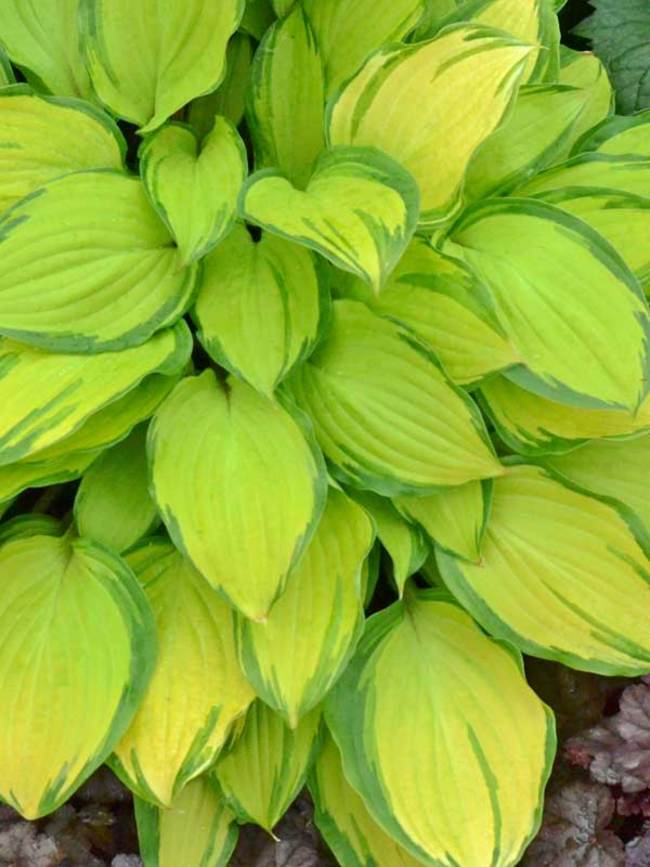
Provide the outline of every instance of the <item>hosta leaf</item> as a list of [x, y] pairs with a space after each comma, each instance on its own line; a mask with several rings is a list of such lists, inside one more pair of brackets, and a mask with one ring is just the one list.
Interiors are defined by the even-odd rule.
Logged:
[[49, 515], [34, 512], [16, 517], [4, 522], [0, 526], [0, 544], [4, 545], [8, 541], [19, 538], [27, 538], [33, 536], [53, 536], [58, 537], [63, 535], [64, 529], [61, 521]]
[[375, 821], [425, 865], [473, 867], [514, 865], [539, 823], [543, 786], [550, 770], [554, 743], [552, 716], [526, 684], [519, 655], [487, 638], [464, 612], [443, 597], [429, 592], [408, 597], [371, 618], [354, 657], [326, 703], [326, 720], [342, 754], [345, 777], [360, 794]]
[[416, 228], [419, 203], [418, 189], [411, 175], [385, 154], [372, 149], [340, 147], [324, 152], [317, 161], [306, 189], [297, 189], [274, 169], [264, 170], [252, 176], [244, 187], [241, 199], [243, 215], [248, 221], [321, 253], [335, 265], [360, 277], [377, 292], [399, 260]]
[[630, 116], [613, 116], [604, 120], [586, 133], [575, 145], [574, 153], [584, 153], [595, 152], [617, 156], [643, 156], [650, 159], [650, 109]]
[[447, 217], [458, 205], [464, 176], [470, 159], [477, 148], [498, 125], [510, 105], [531, 48], [502, 33], [471, 24], [452, 27], [431, 41], [403, 46], [388, 45], [369, 58], [359, 72], [344, 87], [329, 108], [329, 139], [332, 145], [376, 146], [404, 164], [418, 182], [421, 196], [421, 224], [434, 224]]
[[452, 485], [499, 474], [502, 469], [493, 453], [479, 414], [469, 397], [448, 383], [432, 356], [401, 327], [374, 314], [359, 302], [339, 301], [334, 304], [332, 328], [311, 357], [289, 380], [292, 394], [313, 420], [317, 438], [336, 476], [345, 482], [389, 496], [402, 493], [427, 493], [443, 485]]
[[390, 500], [367, 491], [353, 491], [354, 499], [360, 503], [371, 517], [376, 527], [377, 536], [391, 558], [393, 567], [393, 579], [401, 598], [407, 579], [423, 565], [429, 553], [428, 545], [420, 529], [403, 518]]
[[143, 180], [150, 198], [156, 210], [167, 225], [179, 248], [183, 264], [193, 262], [206, 254], [226, 235], [234, 223], [238, 194], [247, 173], [247, 158], [243, 143], [233, 125], [223, 117], [215, 117], [211, 129], [199, 144], [197, 137], [191, 129], [179, 124], [166, 125], [146, 139], [140, 150], [140, 167]]
[[138, 125], [141, 133], [151, 132], [192, 99], [215, 89], [221, 82], [225, 73], [226, 47], [229, 39], [238, 26], [244, 11], [244, 0], [221, 0], [217, 3], [206, 3], [196, 0], [171, 5], [163, 0], [144, 0], [138, 15], [133, 15], [130, 0], [80, 0], [84, 32], [86, 60], [94, 88], [101, 101], [120, 117]]
[[80, 534], [103, 544], [119, 552], [129, 549], [143, 536], [156, 527], [159, 522], [157, 511], [148, 491], [148, 467], [145, 449], [146, 427], [142, 426], [134, 431], [129, 437], [104, 453], [85, 474], [75, 498], [74, 507], [75, 521]]
[[184, 551], [207, 580], [247, 617], [262, 621], [283, 589], [289, 572], [309, 542], [324, 503], [326, 479], [321, 457], [292, 415], [279, 405], [256, 393], [249, 385], [231, 378], [221, 384], [209, 369], [197, 377], [184, 379], [160, 407], [150, 429], [149, 453], [153, 464], [152, 475], [153, 491], [164, 521], [177, 546]]
[[92, 98], [92, 88], [81, 54], [81, 40], [77, 25], [77, 13], [79, 0], [39, 0], [38, 4], [25, 4], [24, 0], [4, 0], [0, 9], [0, 39], [12, 61], [24, 70], [29, 81], [58, 95]]
[[0, 210], [5, 210], [49, 180], [69, 172], [96, 168], [122, 169], [126, 145], [117, 125], [102, 111], [78, 100], [44, 97], [21, 85], [14, 85], [0, 91]]
[[[0, 465], [5, 465], [48, 448], [78, 431], [91, 416], [128, 393], [149, 374], [175, 370], [186, 361], [191, 350], [190, 333], [182, 321], [173, 329], [161, 332], [140, 346], [117, 353], [102, 353], [90, 356], [78, 355], [55, 355], [5, 339], [0, 342], [0, 404], [5, 407], [0, 424]], [[90, 436], [86, 447], [94, 448]], [[74, 449], [83, 448], [75, 442]]]
[[267, 232], [257, 244], [244, 226], [238, 225], [221, 245], [205, 261], [201, 286], [193, 314], [199, 330], [197, 335], [210, 356], [233, 373], [243, 378], [259, 391], [269, 395], [294, 365], [310, 353], [319, 335], [322, 318], [327, 310], [329, 299], [323, 273], [314, 254]]
[[229, 751], [220, 758], [214, 770], [214, 776], [226, 801], [241, 821], [253, 822], [270, 832], [303, 786], [318, 742], [317, 736], [321, 718], [321, 709], [316, 709], [302, 719], [295, 730], [290, 729], [279, 715], [258, 700], [249, 709], [242, 732]]
[[315, 823], [342, 867], [416, 867], [422, 863], [390, 837], [372, 817], [360, 796], [347, 781], [343, 772], [340, 754], [332, 737], [328, 734], [324, 740], [324, 745], [315, 762], [309, 781], [309, 788], [315, 803]]
[[527, 367], [513, 368], [506, 375], [524, 386], [558, 401], [590, 408], [609, 407], [635, 409], [648, 390], [650, 316], [638, 282], [609, 243], [581, 221], [542, 201], [510, 198], [487, 200], [470, 208], [451, 230], [467, 261], [491, 290], [500, 320]]
[[0, 792], [3, 799], [30, 820], [56, 810], [105, 759], [128, 724], [148, 683], [155, 658], [155, 628], [146, 600], [128, 567], [116, 556], [86, 540], [71, 541], [67, 537], [35, 536], [8, 541], [0, 550], [1, 597], [0, 638], [0, 695], [4, 710], [0, 724]]
[[565, 163], [546, 170], [530, 181], [518, 188], [517, 195], [526, 196], [534, 196], [567, 188], [585, 189], [602, 188], [644, 196], [650, 196], [650, 160], [635, 156], [631, 157], [622, 157], [599, 153], [590, 153], [576, 156]]
[[243, 714], [253, 698], [253, 692], [240, 670], [236, 653], [232, 612], [196, 570], [166, 541], [153, 541], [135, 550], [128, 559], [145, 591], [155, 618], [159, 644], [158, 661], [148, 690], [131, 725], [115, 750], [116, 771], [138, 795], [160, 805], [169, 806], [185, 784], [213, 763], [234, 721]]
[[438, 551], [438, 563], [446, 583], [459, 600], [491, 634], [510, 639], [529, 654], [557, 660], [576, 668], [607, 674], [636, 675], [650, 669], [650, 562], [625, 519], [610, 505], [567, 488], [535, 466], [515, 466], [494, 484], [491, 513], [483, 540], [480, 565], [462, 562]]
[[86, 451], [76, 451], [62, 455], [57, 458], [33, 462], [21, 461], [0, 467], [0, 504], [7, 502], [27, 488], [38, 488], [74, 480], [82, 476], [93, 462], [101, 453], [101, 449]]
[[184, 269], [177, 249], [147, 200], [141, 181], [120, 172], [90, 172], [71, 174], [51, 181], [17, 204], [0, 221], [0, 333], [57, 352], [95, 352], [126, 348], [143, 343], [156, 331], [176, 321], [191, 301], [196, 275], [196, 266]]
[[244, 116], [246, 96], [249, 81], [253, 50], [250, 37], [238, 31], [232, 38], [228, 44], [226, 59], [226, 75], [217, 90], [192, 101], [188, 109], [188, 121], [196, 131], [201, 140], [209, 133], [213, 126], [215, 115], [223, 115], [237, 127]]
[[414, 28], [423, 12], [427, 0], [352, 0], [303, 0], [303, 4], [314, 28], [326, 75], [328, 95], [332, 94], [361, 64], [372, 52], [389, 42], [398, 42]]
[[600, 496], [612, 497], [631, 509], [642, 519], [646, 528], [650, 533], [650, 486], [649, 482], [650, 454], [650, 435], [645, 435], [626, 441], [604, 441], [588, 443], [566, 454], [545, 459], [544, 464], [568, 481]]
[[480, 482], [471, 482], [464, 485], [445, 489], [437, 493], [424, 497], [406, 496], [396, 498], [395, 505], [406, 518], [417, 523], [425, 532], [430, 539], [444, 549], [473, 562], [479, 562], [481, 543], [489, 510], [489, 493]]
[[466, 180], [466, 196], [472, 200], [484, 197], [495, 191], [502, 193], [525, 181], [547, 166], [564, 150], [573, 134], [576, 122], [584, 109], [586, 97], [584, 91], [570, 86], [555, 84], [529, 85], [520, 90], [511, 114], [503, 124], [487, 140], [479, 150], [470, 164]]
[[[579, 52], [561, 45], [559, 83], [581, 88], [588, 98], [582, 113], [575, 126], [571, 137], [574, 142], [587, 131], [608, 116], [612, 110], [614, 97], [613, 90], [606, 71], [600, 60], [589, 52]], [[567, 147], [565, 157], [569, 153], [571, 141]]]
[[439, 252], [423, 239], [417, 237], [410, 245], [380, 294], [375, 297], [358, 281], [348, 288], [348, 294], [363, 301], [377, 313], [392, 319], [405, 326], [434, 351], [448, 376], [457, 384], [469, 384], [481, 379], [486, 375], [518, 363], [520, 359], [497, 320], [489, 294], [466, 265]]
[[374, 538], [372, 525], [364, 510], [339, 491], [330, 487], [327, 503], [317, 529], [299, 564], [290, 576], [285, 590], [271, 610], [265, 623], [240, 622], [240, 656], [245, 673], [260, 697], [283, 715], [293, 729], [297, 726], [301, 717], [318, 704], [343, 670], [358, 638], [363, 621], [363, 596], [361, 582], [361, 570]]
[[247, 118], [254, 145], [256, 168], [275, 167], [300, 189], [308, 182], [314, 162], [324, 147], [324, 74], [312, 27], [302, 7], [299, 3], [287, 17], [275, 24], [268, 32], [258, 50], [253, 65]]
[[283, 17], [287, 15], [291, 10], [294, 4], [295, 0], [271, 0], [273, 8], [275, 12], [278, 17]]
[[141, 856], [146, 867], [227, 867], [238, 839], [238, 829], [231, 811], [225, 806], [214, 785], [207, 777], [201, 777], [189, 783], [174, 799], [170, 807], [161, 809], [137, 797], [134, 802]]
[[493, 422], [501, 439], [516, 452], [526, 455], [561, 453], [574, 448], [587, 439], [603, 437], [622, 437], [650, 429], [650, 398], [646, 398], [636, 414], [620, 410], [603, 409], [597, 410], [572, 407], [552, 401], [522, 388], [503, 377], [494, 377], [483, 384], [481, 391], [484, 406]]
[[3, 49], [0, 40], [0, 86], [4, 87], [4, 86], [15, 83], [15, 76], [10, 62], [4, 49]]
[[246, 5], [244, 13], [240, 23], [240, 29], [246, 33], [252, 36], [258, 41], [262, 39], [265, 33], [275, 20], [275, 15], [272, 3], [272, 0], [246, 0]]

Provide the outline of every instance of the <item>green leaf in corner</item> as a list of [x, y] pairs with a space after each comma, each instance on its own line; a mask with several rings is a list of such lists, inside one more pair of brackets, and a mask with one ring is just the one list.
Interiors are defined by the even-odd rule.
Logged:
[[199, 144], [196, 134], [188, 127], [178, 124], [168, 124], [146, 138], [140, 150], [140, 171], [148, 194], [156, 211], [167, 225], [180, 250], [182, 263], [186, 265], [204, 256], [222, 240], [232, 227], [236, 216], [237, 198], [247, 173], [247, 159], [244, 145], [234, 126], [225, 117], [214, 117], [211, 129]]
[[255, 173], [242, 189], [241, 210], [246, 220], [274, 233], [315, 250], [337, 266], [360, 277], [378, 292], [404, 251], [416, 228], [419, 209], [418, 188], [411, 175], [387, 155], [370, 148], [340, 147], [324, 152], [318, 159], [305, 190], [297, 189], [277, 171], [270, 169]]

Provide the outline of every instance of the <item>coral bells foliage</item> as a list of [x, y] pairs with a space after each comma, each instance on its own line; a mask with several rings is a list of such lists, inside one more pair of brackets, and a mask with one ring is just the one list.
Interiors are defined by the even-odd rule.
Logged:
[[342, 867], [504, 867], [516, 864], [537, 828], [555, 743], [553, 717], [525, 681], [521, 652], [604, 674], [637, 675], [650, 671], [650, 316], [644, 292], [650, 285], [650, 116], [613, 116], [611, 84], [597, 58], [561, 47], [554, 0], [173, 0], [39, 0], [2, 0], [0, 92], [0, 608], [0, 797], [30, 819], [61, 805], [99, 764], [107, 761], [134, 793], [145, 865], [225, 865], [243, 821], [271, 830], [306, 782], [316, 803], [316, 821]]

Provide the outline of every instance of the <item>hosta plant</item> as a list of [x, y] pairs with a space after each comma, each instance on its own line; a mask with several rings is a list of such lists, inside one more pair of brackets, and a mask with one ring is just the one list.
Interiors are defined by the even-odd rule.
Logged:
[[101, 763], [108, 762], [133, 793], [146, 867], [215, 867], [228, 863], [242, 821], [272, 829], [305, 783], [313, 796], [318, 826], [342, 867], [504, 867], [516, 864], [537, 828], [555, 744], [553, 717], [526, 682], [521, 652], [607, 675], [650, 672], [650, 310], [650, 115], [614, 116], [610, 83], [598, 59], [561, 47], [554, 0], [141, 0], [3, 0], [0, 9], [3, 87], [0, 92], [0, 605], [0, 797], [29, 819], [58, 808]]

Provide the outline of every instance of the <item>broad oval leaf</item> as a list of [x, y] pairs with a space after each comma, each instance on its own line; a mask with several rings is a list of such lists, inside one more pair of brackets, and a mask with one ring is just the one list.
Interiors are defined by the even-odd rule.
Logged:
[[358, 276], [377, 292], [399, 260], [416, 228], [419, 205], [418, 188], [411, 175], [387, 155], [370, 148], [342, 147], [325, 151], [317, 161], [305, 190], [297, 189], [275, 169], [263, 170], [251, 176], [242, 190], [241, 209], [245, 219], [267, 230], [315, 250], [337, 266]]
[[270, 833], [303, 786], [314, 754], [319, 745], [317, 737], [321, 720], [321, 709], [317, 708], [303, 718], [295, 729], [291, 730], [279, 715], [257, 699], [248, 711], [242, 732], [228, 751], [217, 762], [213, 774], [226, 801], [241, 822], [255, 822]]
[[611, 505], [562, 485], [536, 466], [512, 466], [507, 475], [495, 481], [491, 512], [483, 541], [480, 565], [462, 562], [438, 551], [438, 562], [444, 579], [456, 597], [490, 633], [512, 641], [531, 655], [557, 660], [579, 669], [608, 674], [637, 675], [650, 669], [650, 560], [624, 517]]
[[642, 196], [650, 196], [650, 159], [636, 156], [631, 157], [611, 155], [602, 153], [578, 154], [566, 162], [548, 169], [517, 189], [517, 195], [521, 196], [532, 197], [569, 188], [582, 189], [604, 188], [613, 191], [624, 192]]
[[204, 256], [222, 240], [232, 227], [235, 219], [238, 194], [247, 173], [247, 158], [243, 142], [233, 125], [226, 118], [216, 116], [210, 130], [200, 143], [192, 130], [180, 124], [168, 124], [146, 139], [140, 150], [140, 171], [152, 204], [169, 229], [180, 251], [183, 264], [188, 264]]
[[309, 181], [314, 162], [324, 147], [324, 114], [325, 98], [323, 69], [312, 27], [301, 4], [297, 4], [288, 16], [274, 25], [267, 33], [257, 51], [252, 69], [247, 118], [254, 146], [256, 168], [275, 167], [300, 189]]
[[330, 463], [333, 474], [344, 482], [390, 496], [403, 493], [428, 493], [440, 486], [460, 484], [470, 480], [498, 475], [502, 469], [493, 452], [480, 415], [470, 398], [447, 381], [429, 352], [401, 327], [376, 315], [358, 301], [336, 301], [333, 306], [332, 328], [312, 355], [288, 380], [291, 392], [313, 421], [317, 439]]
[[500, 322], [516, 347], [525, 366], [508, 371], [506, 375], [525, 387], [560, 402], [591, 408], [607, 407], [635, 409], [648, 391], [650, 364], [647, 342], [650, 335], [650, 313], [638, 282], [610, 244], [580, 220], [542, 201], [509, 198], [486, 200], [468, 209], [452, 229], [452, 238], [462, 249], [464, 257], [491, 291]]
[[74, 517], [80, 535], [101, 543], [118, 552], [126, 551], [159, 524], [157, 509], [148, 491], [148, 466], [145, 448], [146, 427], [142, 426], [134, 431], [128, 438], [106, 451], [85, 474], [77, 492], [74, 503]]
[[240, 622], [239, 634], [240, 656], [246, 675], [260, 697], [284, 716], [293, 729], [302, 717], [319, 703], [341, 673], [357, 641], [363, 622], [362, 566], [374, 539], [372, 524], [362, 508], [334, 488], [330, 488], [326, 506], [316, 531], [301, 560], [290, 576], [283, 594], [274, 605], [264, 623]]
[[318, 337], [329, 306], [329, 297], [322, 268], [312, 252], [266, 232], [256, 243], [245, 227], [238, 225], [216, 250], [206, 258], [199, 292], [193, 313], [200, 341], [214, 360], [264, 394], [271, 395], [277, 385], [295, 365], [309, 355]]
[[326, 721], [342, 754], [344, 776], [359, 793], [375, 821], [423, 864], [474, 867], [514, 865], [539, 824], [544, 784], [550, 771], [555, 739], [551, 713], [534, 694], [524, 679], [521, 658], [509, 647], [490, 641], [464, 611], [441, 595], [429, 592], [413, 594], [371, 618], [355, 655], [325, 704]]
[[0, 212], [5, 210], [48, 181], [66, 173], [89, 169], [122, 169], [126, 144], [118, 127], [107, 114], [87, 103], [72, 99], [60, 99], [39, 95], [22, 84], [0, 90]]
[[232, 611], [187, 560], [166, 541], [155, 541], [137, 548], [128, 558], [147, 596], [155, 617], [159, 646], [158, 660], [149, 688], [129, 728], [115, 749], [114, 767], [128, 786], [140, 796], [158, 805], [170, 806], [185, 784], [213, 764], [235, 720], [243, 715], [255, 695], [238, 666]]
[[132, 573], [120, 558], [86, 540], [75, 540], [47, 535], [13, 539], [0, 548], [1, 601], [0, 634], [0, 695], [4, 710], [0, 724], [0, 794], [5, 801], [30, 820], [44, 815], [59, 807], [105, 759], [130, 722], [150, 678], [156, 651], [155, 627], [147, 602]]
[[201, 0], [189, 0], [171, 5], [163, 0], [143, 0], [139, 15], [133, 15], [132, 4], [127, 0], [80, 0], [86, 61], [94, 89], [99, 97], [116, 115], [138, 125], [141, 133], [149, 132], [159, 126], [175, 112], [196, 97], [214, 90], [220, 84], [225, 72], [226, 47], [230, 36], [236, 31], [244, 11], [244, 0], [220, 0], [216, 3], [206, 3]]
[[594, 152], [616, 156], [643, 156], [650, 159], [650, 110], [645, 110], [630, 116], [624, 116], [618, 115], [607, 118], [591, 129], [577, 142], [574, 148], [574, 154]]
[[256, 393], [249, 385], [231, 378], [221, 385], [209, 369], [199, 376], [184, 379], [159, 408], [150, 428], [149, 454], [152, 461], [152, 486], [160, 513], [175, 543], [215, 588], [247, 617], [262, 621], [283, 589], [289, 573], [308, 544], [325, 502], [326, 480], [322, 457], [310, 440], [310, 436], [284, 407]]
[[178, 320], [192, 300], [197, 267], [184, 268], [178, 251], [147, 199], [141, 181], [125, 174], [110, 171], [74, 173], [51, 181], [13, 207], [0, 221], [0, 333], [52, 351], [93, 353], [136, 346], [147, 340], [154, 332]]
[[590, 52], [576, 51], [562, 45], [560, 49], [560, 60], [559, 83], [579, 88], [586, 94], [587, 100], [582, 113], [575, 126], [571, 136], [572, 141], [568, 141], [564, 156], [568, 156], [573, 144], [585, 133], [610, 114], [613, 107], [614, 93], [605, 68], [600, 59]]
[[92, 99], [93, 91], [81, 52], [81, 39], [77, 24], [78, 0], [39, 0], [38, 4], [25, 4], [24, 0], [3, 0], [0, 9], [0, 39], [12, 61], [24, 71], [29, 81], [40, 89], [44, 87], [52, 93], [63, 96], [72, 96]]
[[470, 159], [478, 147], [498, 125], [510, 105], [531, 48], [500, 32], [472, 24], [462, 24], [451, 28], [432, 40], [405, 46], [388, 45], [372, 55], [329, 105], [328, 134], [331, 145], [376, 146], [401, 162], [412, 173], [419, 185], [421, 198], [420, 223], [431, 226], [445, 219], [459, 204], [463, 180]]
[[227, 867], [237, 842], [239, 832], [232, 812], [223, 802], [211, 780], [207, 776], [191, 781], [175, 798], [169, 808], [159, 808], [135, 796], [134, 803], [140, 850], [145, 867]]
[[[89, 356], [77, 354], [53, 354], [6, 339], [0, 341], [0, 404], [5, 407], [0, 423], [0, 466], [39, 453], [38, 459], [44, 459], [44, 451], [79, 432], [81, 441], [82, 427], [94, 415], [126, 395], [150, 374], [176, 372], [188, 360], [191, 350], [190, 332], [183, 321], [174, 328], [161, 332], [142, 345], [116, 353], [106, 352]], [[65, 449], [93, 448], [106, 421], [105, 416], [86, 439], [85, 446], [67, 439]], [[127, 407], [122, 407], [128, 417], [132, 417]]]

